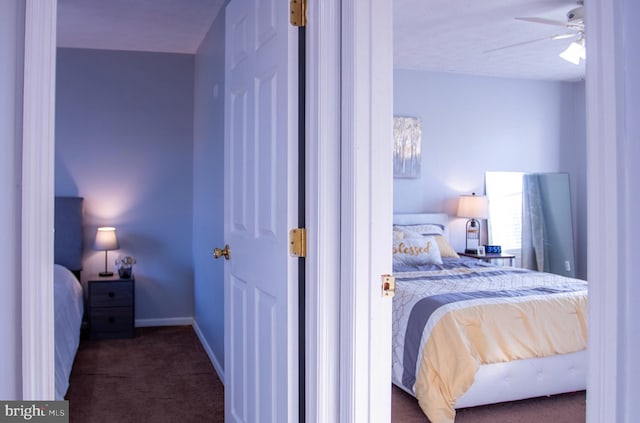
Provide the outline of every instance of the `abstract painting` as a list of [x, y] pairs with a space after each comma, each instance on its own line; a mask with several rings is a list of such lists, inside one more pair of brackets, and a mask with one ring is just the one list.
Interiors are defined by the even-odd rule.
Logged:
[[394, 116], [394, 144], [393, 153], [394, 177], [399, 178], [419, 178], [420, 174], [421, 158], [421, 119], [414, 117]]

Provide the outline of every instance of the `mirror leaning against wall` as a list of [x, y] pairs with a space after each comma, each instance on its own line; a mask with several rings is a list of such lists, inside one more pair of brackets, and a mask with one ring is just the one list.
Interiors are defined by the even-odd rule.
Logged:
[[569, 177], [566, 173], [485, 172], [486, 193], [489, 203], [488, 240], [490, 244], [502, 246], [502, 252], [516, 256], [516, 266], [575, 278], [575, 259], [572, 214]]

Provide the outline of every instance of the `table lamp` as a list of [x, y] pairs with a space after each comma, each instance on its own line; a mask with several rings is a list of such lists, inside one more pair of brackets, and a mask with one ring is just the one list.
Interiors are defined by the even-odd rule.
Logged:
[[478, 250], [480, 243], [480, 232], [481, 228], [479, 219], [488, 219], [488, 201], [486, 196], [479, 196], [472, 192], [472, 195], [464, 195], [460, 196], [457, 215], [460, 217], [464, 217], [469, 218], [466, 225], [466, 244], [465, 253], [478, 254]]
[[119, 245], [118, 240], [116, 234], [116, 229], [113, 227], [98, 227], [94, 245], [94, 250], [104, 250], [105, 254], [105, 268], [104, 272], [100, 272], [99, 276], [103, 277], [112, 276], [113, 272], [108, 271], [107, 266], [107, 254], [109, 250], [114, 250], [119, 249]]

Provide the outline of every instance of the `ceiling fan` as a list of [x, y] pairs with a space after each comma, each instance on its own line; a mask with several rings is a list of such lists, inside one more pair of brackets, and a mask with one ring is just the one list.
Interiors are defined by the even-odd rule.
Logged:
[[565, 27], [571, 30], [579, 32], [584, 32], [584, 9], [583, 0], [577, 2], [579, 6], [570, 10], [566, 13], [567, 18], [566, 22], [537, 17], [515, 17], [516, 20], [545, 24], [563, 27]]
[[525, 45], [542, 41], [557, 40], [572, 38], [577, 38], [567, 49], [559, 55], [566, 60], [578, 65], [580, 60], [585, 58], [584, 39], [584, 0], [577, 0], [578, 7], [569, 10], [566, 15], [568, 19], [564, 22], [540, 17], [515, 17], [516, 20], [562, 27], [566, 28], [572, 32], [569, 32], [555, 35], [526, 41], [508, 45], [484, 51], [487, 53], [514, 47]]

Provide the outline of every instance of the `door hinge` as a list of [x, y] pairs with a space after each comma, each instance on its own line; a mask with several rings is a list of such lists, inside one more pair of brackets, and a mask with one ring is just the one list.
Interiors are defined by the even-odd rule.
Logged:
[[290, 248], [290, 255], [300, 258], [302, 257], [306, 257], [306, 249], [307, 245], [306, 234], [306, 228], [295, 228], [290, 230], [289, 236]]
[[385, 297], [393, 297], [395, 294], [395, 289], [396, 283], [395, 279], [392, 275], [386, 274], [382, 276], [382, 296]]
[[302, 27], [306, 26], [307, 21], [306, 14], [306, 0], [290, 0], [290, 21], [292, 25], [298, 27]]

